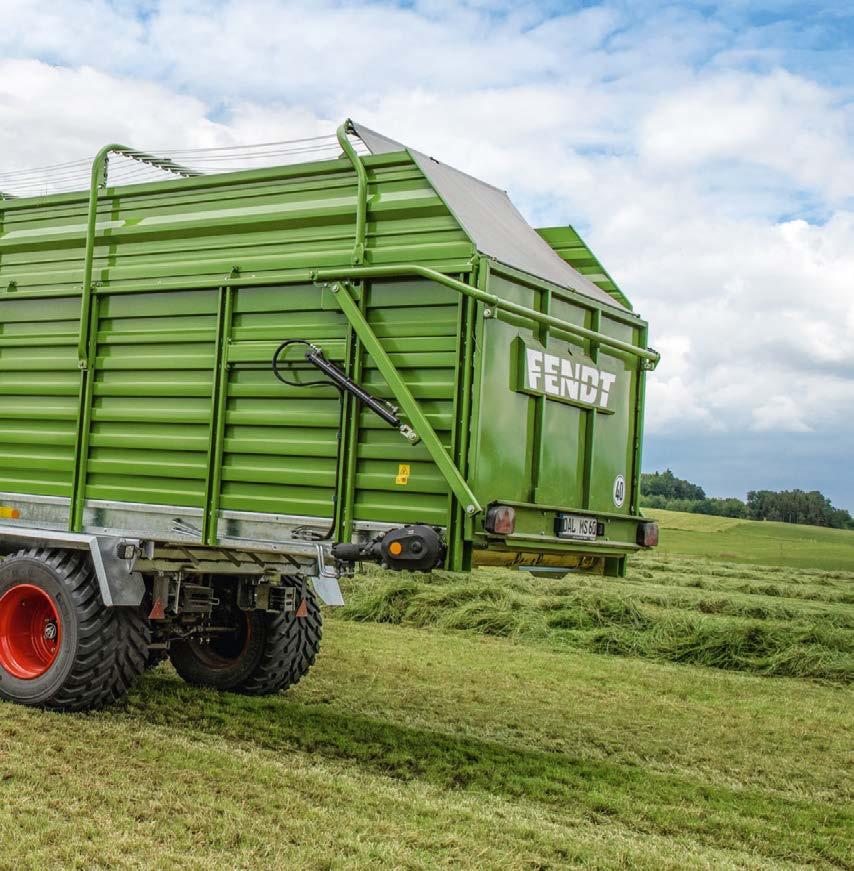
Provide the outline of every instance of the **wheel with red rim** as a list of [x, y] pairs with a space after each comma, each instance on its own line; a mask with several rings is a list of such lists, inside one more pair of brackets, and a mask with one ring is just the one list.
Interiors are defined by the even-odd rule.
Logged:
[[105, 607], [86, 552], [32, 549], [5, 558], [0, 564], [0, 697], [24, 704], [64, 710], [85, 710], [102, 706], [123, 695], [137, 675], [144, 671], [149, 634], [147, 622], [140, 609]]
[[25, 583], [10, 588], [0, 599], [0, 667], [16, 678], [30, 680], [44, 675], [55, 662], [61, 641], [61, 620], [55, 603], [45, 590], [36, 585]]

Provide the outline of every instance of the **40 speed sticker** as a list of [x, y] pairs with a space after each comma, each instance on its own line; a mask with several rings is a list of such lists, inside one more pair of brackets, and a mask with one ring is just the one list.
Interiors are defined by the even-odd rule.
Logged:
[[625, 480], [622, 475], [618, 475], [614, 481], [612, 495], [614, 504], [617, 508], [621, 508], [624, 504], [626, 487]]

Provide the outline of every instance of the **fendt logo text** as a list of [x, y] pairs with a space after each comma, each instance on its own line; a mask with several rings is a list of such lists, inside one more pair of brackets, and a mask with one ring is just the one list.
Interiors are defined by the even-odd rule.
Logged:
[[551, 354], [541, 348], [529, 345], [520, 339], [518, 362], [518, 390], [533, 395], [538, 395], [575, 405], [595, 408], [604, 413], [614, 413], [608, 406], [612, 388], [617, 378], [616, 374], [600, 368], [588, 357], [580, 355], [573, 358]]

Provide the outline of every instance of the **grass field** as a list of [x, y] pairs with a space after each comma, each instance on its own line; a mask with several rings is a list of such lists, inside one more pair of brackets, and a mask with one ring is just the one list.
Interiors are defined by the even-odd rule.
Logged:
[[341, 868], [358, 867], [603, 868], [854, 868], [852, 797], [854, 572], [842, 567], [782, 568], [675, 555], [671, 550], [636, 558], [626, 580], [574, 576], [548, 582], [502, 571], [478, 571], [469, 578], [404, 576], [373, 572], [351, 583], [348, 609], [327, 619], [323, 655], [304, 683], [277, 698], [254, 699], [191, 689], [166, 665], [144, 677], [125, 706], [90, 716], [62, 716], [0, 704], [0, 868]]
[[662, 531], [660, 552], [737, 562], [854, 572], [854, 531], [772, 522], [747, 521], [706, 515], [680, 513], [654, 509], [644, 509], [643, 513], [658, 521]]

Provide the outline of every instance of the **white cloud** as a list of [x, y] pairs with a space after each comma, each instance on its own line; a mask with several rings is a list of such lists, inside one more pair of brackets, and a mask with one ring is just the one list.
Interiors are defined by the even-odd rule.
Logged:
[[753, 411], [754, 424], [753, 429], [760, 432], [771, 431], [796, 432], [808, 432], [813, 430], [804, 419], [804, 409], [790, 396], [778, 396], [772, 397]]
[[110, 142], [151, 144], [156, 143], [206, 145], [219, 143], [229, 135], [228, 129], [207, 119], [208, 106], [196, 97], [178, 95], [159, 84], [132, 79], [120, 79], [86, 66], [72, 69], [55, 67], [34, 60], [0, 60], [0, 152], [3, 171], [56, 163], [84, 157], [93, 157], [98, 148]]
[[123, 13], [108, 0], [53, 0], [49, 3], [35, 3], [30, 0], [0, 0], [0, 56], [55, 58], [72, 65], [83, 65], [102, 59], [108, 52], [111, 65], [117, 59], [125, 59], [138, 54], [144, 35], [143, 25], [133, 14]]
[[854, 157], [851, 146], [851, 125], [854, 113], [841, 95], [837, 96], [813, 82], [779, 69], [766, 76], [744, 73], [724, 73], [694, 82], [663, 97], [647, 116], [641, 127], [639, 148], [642, 158], [655, 166], [700, 168], [712, 162], [754, 163], [784, 174], [800, 185], [817, 191], [831, 203], [844, 202], [854, 197]]

